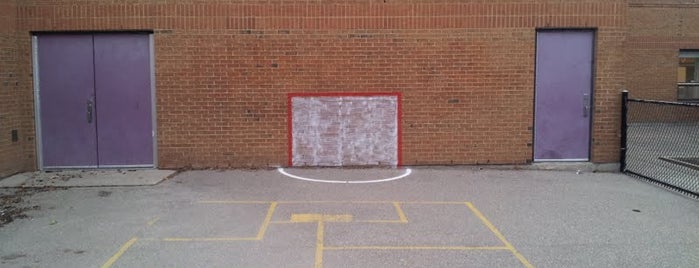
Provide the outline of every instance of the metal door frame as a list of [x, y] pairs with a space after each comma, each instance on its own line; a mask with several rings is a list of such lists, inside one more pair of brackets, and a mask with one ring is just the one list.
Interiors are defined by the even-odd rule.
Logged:
[[[35, 133], [37, 168], [40, 170], [64, 169], [97, 168], [116, 168], [120, 167], [129, 168], [158, 168], [157, 127], [156, 100], [155, 66], [154, 37], [152, 32], [148, 32], [149, 46], [150, 92], [151, 96], [152, 131], [153, 157], [153, 165], [129, 165], [87, 166], [62, 166], [44, 167], [43, 158], [43, 153], [41, 119], [39, 68], [38, 49], [38, 35], [47, 33], [50, 34], [68, 34], [77, 32], [32, 32], [32, 59], [34, 102]], [[93, 35], [99, 33], [140, 33], [138, 32], [78, 32], [77, 33]]]
[[[588, 162], [592, 161], [592, 143], [594, 131], [595, 90], [596, 70], [597, 63], [596, 59], [597, 45], [597, 28], [536, 28], [534, 39], [535, 43], [534, 52], [534, 83], [533, 88], [534, 88], [532, 112], [533, 116], [532, 123], [532, 149], [531, 153], [533, 162]], [[535, 141], [536, 137], [536, 102], [537, 88], [536, 79], [537, 75], [538, 39], [538, 34], [542, 32], [588, 32], [592, 33], [592, 49], [591, 53], [592, 57], [591, 61], [590, 92], [590, 106], [589, 129], [588, 149], [587, 158], [573, 159], [537, 159], [534, 157], [536, 145]]]

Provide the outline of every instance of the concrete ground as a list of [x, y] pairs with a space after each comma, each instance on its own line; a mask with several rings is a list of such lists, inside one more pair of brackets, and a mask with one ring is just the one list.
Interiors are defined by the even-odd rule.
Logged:
[[51, 171], [41, 171], [21, 173], [0, 180], [0, 188], [32, 188], [55, 187], [80, 187], [103, 186], [136, 186], [155, 185], [177, 172], [172, 170], [140, 169], [103, 169], [93, 170], [67, 169], [69, 170]]
[[[181, 173], [154, 186], [68, 188], [34, 192], [17, 204], [31, 209], [26, 211], [28, 218], [16, 220], [0, 228], [0, 267], [699, 267], [699, 202], [617, 173], [595, 173], [567, 171], [499, 170], [459, 167], [455, 168], [414, 168], [409, 175], [405, 169], [285, 169], [292, 178], [276, 170], [192, 171]], [[301, 179], [338, 181], [342, 183], [316, 182]], [[13, 189], [1, 189], [0, 193], [10, 195]], [[391, 180], [372, 183], [368, 180]]]

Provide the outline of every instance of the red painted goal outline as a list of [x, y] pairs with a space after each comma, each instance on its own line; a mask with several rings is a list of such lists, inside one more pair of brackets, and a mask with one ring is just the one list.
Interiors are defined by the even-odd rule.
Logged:
[[402, 96], [400, 92], [332, 92], [328, 93], [287, 93], [287, 126], [288, 146], [287, 150], [288, 162], [288, 167], [293, 167], [293, 130], [292, 121], [293, 117], [292, 100], [295, 97], [362, 97], [385, 96], [395, 96], [397, 99], [396, 109], [397, 131], [397, 166], [402, 166]]

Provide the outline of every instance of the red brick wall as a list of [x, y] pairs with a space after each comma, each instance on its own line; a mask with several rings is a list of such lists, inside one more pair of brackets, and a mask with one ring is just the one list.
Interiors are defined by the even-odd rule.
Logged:
[[677, 79], [678, 53], [680, 49], [699, 49], [699, 2], [694, 1], [668, 0], [631, 0], [629, 4], [629, 33], [626, 45], [626, 77], [627, 85], [631, 97], [673, 101], [677, 101], [676, 87]]
[[[30, 86], [31, 78], [27, 79], [27, 73], [23, 73], [19, 65], [19, 53], [16, 28], [17, 18], [17, 9], [14, 1], [2, 0], [0, 4], [0, 177], [9, 175], [34, 168], [33, 150], [34, 146], [33, 121], [33, 115], [32, 92]], [[12, 130], [17, 130], [18, 141], [12, 141]]]
[[403, 97], [403, 164], [426, 164], [525, 163], [532, 159], [532, 141], [535, 34], [536, 28], [597, 28], [593, 162], [617, 162], [619, 93], [624, 83], [623, 41], [626, 33], [627, 1], [440, 1], [432, 3], [421, 1], [266, 1], [262, 3], [241, 2], [197, 1], [190, 4], [175, 4], [165, 1], [109, 1], [26, 1], [19, 6], [22, 65], [29, 69], [29, 31], [117, 30], [153, 29], [155, 33], [159, 161], [162, 168], [184, 167], [273, 166], [287, 164], [286, 93], [313, 92], [401, 92]]

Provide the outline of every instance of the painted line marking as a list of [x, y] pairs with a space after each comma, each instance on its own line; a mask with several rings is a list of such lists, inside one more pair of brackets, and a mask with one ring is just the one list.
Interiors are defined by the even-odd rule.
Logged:
[[108, 268], [112, 266], [131, 246], [138, 241], [138, 237], [132, 237], [132, 238], [122, 245], [118, 251], [106, 262], [100, 267], [102, 268]]
[[[240, 241], [258, 241], [263, 239], [267, 229], [271, 222], [272, 217], [274, 213], [278, 203], [276, 202], [263, 202], [266, 204], [270, 204], [266, 214], [265, 218], [261, 224], [255, 237], [205, 237], [195, 238], [177, 237], [173, 237], [163, 238], [162, 241], [169, 242], [211, 242]], [[226, 201], [227, 202], [213, 202], [216, 203], [229, 203], [236, 202], [239, 204], [260, 204], [256, 201], [253, 201], [257, 203], [242, 203], [235, 201], [230, 202]], [[243, 202], [251, 202], [249, 201], [240, 201]], [[205, 203], [211, 203], [210, 201]]]
[[[398, 220], [353, 220], [353, 222], [360, 223], [409, 223], [407, 218], [400, 204], [414, 204], [437, 205], [463, 205], [466, 201], [407, 201], [403, 202], [391, 201], [338, 201], [332, 200], [310, 201], [267, 201], [251, 200], [247, 201], [233, 200], [204, 200], [196, 202], [202, 204], [270, 204], [274, 202], [278, 204], [393, 204], [394, 207], [399, 218]], [[283, 221], [270, 221], [270, 224], [290, 224], [297, 223], [299, 222]]]
[[399, 217], [401, 223], [407, 223], [408, 221], [408, 220], [404, 212], [401, 207], [399, 202], [393, 202], [393, 204]]
[[[165, 238], [161, 241], [180, 242], [189, 242], [200, 241], [204, 242], [225, 241], [257, 241], [262, 240], [270, 223], [301, 223], [318, 222], [316, 245], [315, 268], [322, 268], [323, 250], [509, 250], [525, 267], [530, 268], [534, 267], [474, 205], [470, 202], [450, 201], [410, 201], [406, 202], [386, 201], [271, 201], [206, 200], [197, 202], [207, 204], [270, 204], [266, 216], [261, 225], [256, 237], [245, 237], [241, 238], [233, 237], [184, 238]], [[408, 223], [407, 217], [402, 209], [401, 204], [465, 204], [505, 246], [350, 246], [328, 247], [324, 246], [324, 222], [351, 222], [353, 219], [352, 215], [346, 214], [335, 215], [321, 214], [291, 214], [291, 221], [271, 221], [278, 204], [296, 204], [299, 203], [314, 203], [318, 204], [327, 203], [386, 204], [392, 204], [400, 220], [384, 221], [356, 221], [360, 222], [395, 222]], [[134, 237], [122, 246], [117, 253], [104, 264], [101, 268], [108, 268], [122, 256], [139, 238]], [[158, 216], [147, 223], [152, 225], [159, 220]]]
[[213, 237], [191, 238], [184, 238], [172, 237], [170, 238], [163, 238], [162, 241], [167, 242], [216, 242], [239, 241], [256, 241], [261, 240], [256, 237], [246, 237], [242, 238], [230, 237]]
[[271, 221], [270, 224], [295, 224], [300, 222], [283, 221]]
[[[278, 204], [322, 204], [326, 203], [329, 204], [333, 203], [348, 204], [391, 204], [397, 201], [335, 201], [331, 200], [311, 201], [301, 201], [297, 200], [287, 201], [249, 201], [227, 200], [205, 200], [203, 201], [199, 201], [196, 203], [209, 204], [269, 204], [275, 202]], [[467, 201], [402, 201], [401, 204], [424, 204], [445, 205], [449, 204], [458, 205], [462, 205]]]
[[387, 224], [406, 223], [399, 220], [361, 220], [357, 221], [353, 221], [356, 223], [389, 223]]
[[147, 222], [147, 225], [150, 226], [154, 225], [158, 220], [159, 222], [160, 217], [156, 217], [152, 219]]
[[490, 230], [494, 234], [500, 239], [507, 249], [509, 249], [512, 253], [525, 267], [530, 268], [535, 268], [515, 247], [510, 243], [508, 241], [492, 223], [470, 202], [465, 202], [465, 204]]
[[[278, 203], [283, 204], [390, 204], [394, 202], [395, 201], [340, 201], [328, 200], [322, 201], [278, 201]], [[461, 205], [464, 202], [460, 202]]]
[[317, 231], [316, 246], [315, 259], [315, 263], [314, 267], [317, 268], [322, 268], [323, 255], [324, 247], [324, 222], [322, 221], [318, 221]]
[[264, 236], [269, 225], [273, 215], [278, 203], [276, 202], [272, 202], [269, 207], [267, 214], [258, 232], [257, 236], [257, 240], [262, 240]]
[[196, 203], [205, 204], [269, 204], [273, 202], [268, 201], [247, 201], [227, 200], [202, 200], [204, 201], [199, 201]]
[[[273, 223], [304, 223], [317, 222], [315, 268], [322, 268], [323, 250], [460, 250], [464, 251], [471, 250], [508, 250], [527, 268], [534, 267], [502, 234], [471, 202], [453, 201], [410, 201], [406, 202], [388, 201], [261, 201], [213, 200], [212, 200], [197, 202], [207, 204], [269, 204], [266, 216], [259, 229], [256, 237], [217, 237], [185, 238], [141, 239], [147, 241], [192, 242], [241, 241], [258, 241], [263, 239], [269, 225]], [[353, 216], [349, 214], [291, 214], [291, 221], [271, 221], [278, 204], [296, 204], [298, 203], [321, 203], [392, 204], [398, 216], [399, 220], [354, 221], [358, 222], [408, 223], [408, 219], [400, 204], [465, 204], [505, 246], [324, 246], [324, 222], [353, 222]], [[120, 247], [118, 251], [106, 262], [100, 267], [109, 268], [131, 247], [140, 239], [134, 236]], [[147, 222], [149, 226], [155, 224], [161, 217], [156, 217]]]
[[400, 203], [407, 204], [417, 204], [436, 205], [463, 205], [464, 203], [464, 201], [408, 201], [406, 202], [402, 202]]
[[322, 221], [327, 222], [351, 222], [354, 216], [347, 214], [336, 215], [320, 214], [292, 214], [291, 217], [290, 222], [301, 223], [305, 223]]
[[398, 219], [396, 220], [362, 220], [356, 221], [354, 222], [361, 223], [408, 223], [408, 220], [404, 212], [400, 206], [401, 202], [391, 202], [393, 205], [395, 209]]
[[502, 246], [325, 246], [324, 249], [327, 250], [509, 250], [509, 248]]
[[316, 246], [314, 268], [322, 268], [323, 264], [324, 238], [324, 225], [325, 221], [332, 222], [348, 222], [352, 221], [352, 215], [346, 214], [335, 215], [325, 214], [292, 214], [290, 222], [293, 223], [302, 223], [317, 222], [316, 242]]
[[287, 172], [281, 167], [276, 170], [282, 174], [288, 177], [300, 180], [314, 182], [328, 183], [343, 184], [356, 184], [373, 183], [386, 182], [401, 179], [410, 175], [413, 171], [409, 168], [407, 168], [404, 174], [394, 177], [385, 179], [371, 180], [356, 181], [344, 180], [326, 180], [307, 178], [291, 174]]

